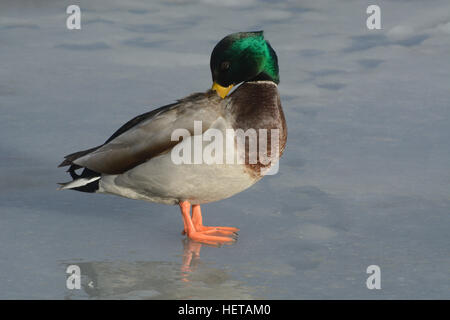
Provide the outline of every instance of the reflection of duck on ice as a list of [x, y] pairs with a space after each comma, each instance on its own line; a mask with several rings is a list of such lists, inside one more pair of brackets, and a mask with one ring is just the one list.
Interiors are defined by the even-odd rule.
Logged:
[[224, 270], [210, 266], [202, 262], [199, 258], [200, 251], [202, 244], [186, 239], [183, 243], [184, 247], [183, 254], [183, 263], [156, 261], [147, 262], [143, 261], [129, 262], [125, 261], [111, 262], [106, 261], [94, 262], [66, 262], [67, 265], [79, 265], [81, 273], [81, 285], [82, 293], [78, 290], [67, 290], [67, 299], [73, 299], [90, 297], [96, 299], [231, 299], [253, 299], [250, 288], [231, 278], [230, 274]]

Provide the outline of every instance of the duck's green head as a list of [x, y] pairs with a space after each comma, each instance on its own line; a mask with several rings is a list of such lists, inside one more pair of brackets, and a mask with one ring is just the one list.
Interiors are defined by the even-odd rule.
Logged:
[[215, 47], [211, 55], [210, 65], [212, 74], [213, 84], [213, 88], [223, 98], [226, 96], [233, 86], [246, 81], [255, 80], [268, 80], [279, 84], [279, 75], [277, 57], [275, 52], [270, 45], [264, 38], [263, 31], [255, 32], [240, 32], [229, 35], [222, 39]]

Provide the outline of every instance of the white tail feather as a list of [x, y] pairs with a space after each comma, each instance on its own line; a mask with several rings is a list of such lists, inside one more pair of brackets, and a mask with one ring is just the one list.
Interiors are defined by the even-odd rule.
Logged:
[[58, 190], [62, 190], [75, 188], [83, 186], [88, 184], [101, 178], [101, 176], [96, 176], [98, 177], [89, 178], [85, 178], [77, 179], [73, 181], [67, 183], [61, 184], [61, 185], [58, 189]]

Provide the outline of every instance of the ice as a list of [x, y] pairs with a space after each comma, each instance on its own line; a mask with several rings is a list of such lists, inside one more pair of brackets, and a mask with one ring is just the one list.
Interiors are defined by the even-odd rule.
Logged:
[[[67, 1], [23, 1], [3, 0], [0, 4], [0, 237], [0, 299], [108, 299], [208, 299], [351, 299], [450, 299], [450, 193], [450, 133], [449, 48], [450, 5], [448, 1], [380, 1], [382, 30], [367, 30], [365, 23], [368, 1], [232, 1], [223, 6], [212, 1], [79, 1], [82, 13], [81, 31], [65, 29]], [[103, 143], [119, 126], [134, 116], [211, 86], [209, 55], [216, 42], [231, 32], [262, 30], [277, 52], [280, 65], [280, 91], [288, 125], [288, 144], [277, 175], [268, 176], [252, 188], [232, 198], [203, 206], [205, 224], [240, 227], [238, 243], [218, 248], [203, 246], [183, 240], [179, 208], [114, 197], [56, 190], [56, 183], [70, 179], [58, 165], [64, 155]], [[75, 264], [81, 267], [82, 286], [79, 291], [66, 289], [66, 267]], [[366, 289], [367, 266], [378, 265], [381, 269], [381, 290]]]

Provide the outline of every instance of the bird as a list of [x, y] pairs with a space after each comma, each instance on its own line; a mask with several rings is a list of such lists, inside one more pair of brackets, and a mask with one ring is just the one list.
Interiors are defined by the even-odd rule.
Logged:
[[[228, 198], [252, 186], [264, 176], [265, 172], [276, 165], [285, 149], [287, 137], [287, 126], [277, 86], [280, 82], [278, 60], [275, 50], [265, 38], [264, 31], [232, 33], [220, 40], [213, 49], [210, 59], [210, 67], [213, 85], [210, 90], [191, 94], [175, 102], [137, 116], [124, 124], [102, 144], [92, 148], [67, 155], [58, 167], [66, 167], [73, 181], [59, 184], [61, 190], [69, 189], [89, 193], [111, 194], [133, 199], [180, 206], [184, 228], [182, 233], [193, 241], [215, 246], [234, 243], [237, 239], [238, 227], [204, 226], [200, 205]], [[267, 143], [265, 157], [257, 149], [263, 145]], [[208, 146], [212, 159], [202, 159]], [[252, 141], [257, 145], [256, 149], [251, 145]]]

